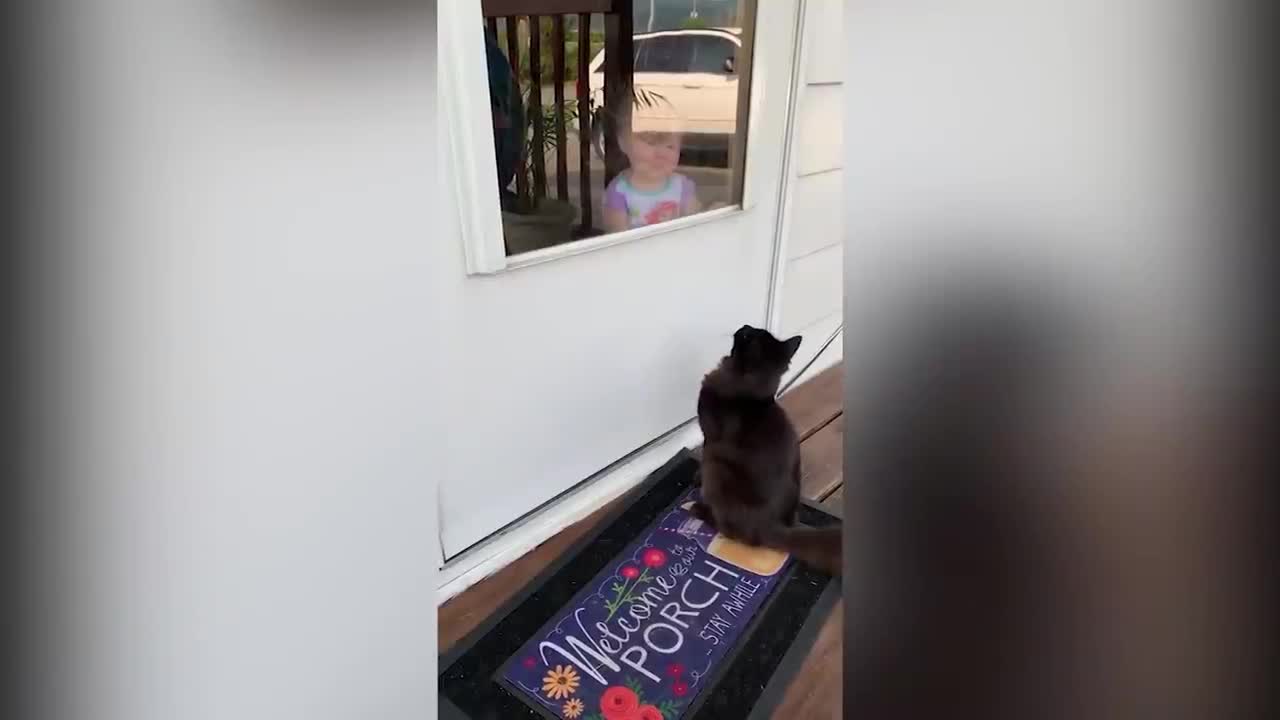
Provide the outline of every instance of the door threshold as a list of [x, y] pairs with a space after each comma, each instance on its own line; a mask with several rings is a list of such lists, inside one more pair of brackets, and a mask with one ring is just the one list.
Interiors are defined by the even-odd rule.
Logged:
[[441, 570], [437, 598], [437, 606], [500, 570], [558, 533], [629, 491], [660, 467], [679, 449], [697, 447], [701, 442], [701, 433], [696, 421], [690, 420], [583, 482], [579, 486], [494, 535], [450, 559]]

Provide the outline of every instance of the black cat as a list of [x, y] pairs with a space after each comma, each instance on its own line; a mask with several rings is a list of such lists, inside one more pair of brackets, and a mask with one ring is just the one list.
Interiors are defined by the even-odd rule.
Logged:
[[775, 398], [781, 379], [801, 343], [800, 335], [781, 341], [765, 330], [743, 325], [735, 334], [731, 351], [704, 379], [698, 401], [698, 417], [704, 439], [701, 472], [702, 502], [695, 505], [692, 512], [727, 537], [751, 545], [768, 547], [789, 553], [801, 561], [837, 576], [841, 570], [841, 536], [839, 528], [817, 529], [796, 525], [801, 475], [799, 441], [795, 428]]

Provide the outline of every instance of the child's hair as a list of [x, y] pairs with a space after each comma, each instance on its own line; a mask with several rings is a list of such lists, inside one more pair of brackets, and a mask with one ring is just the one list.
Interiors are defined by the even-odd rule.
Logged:
[[656, 143], [660, 143], [672, 139], [680, 140], [682, 134], [676, 130], [647, 130], [633, 133], [633, 137], [639, 138], [647, 142]]
[[631, 113], [618, 114], [601, 107], [593, 112], [591, 131], [592, 140], [591, 144], [601, 160], [605, 157], [604, 144], [605, 132], [611, 133], [614, 138], [619, 140], [633, 133], [651, 141], [658, 142], [673, 137], [679, 139], [682, 135], [681, 123], [677, 116], [660, 120], [646, 118], [640, 131], [634, 129], [634, 118], [637, 112], [657, 104], [671, 105], [668, 100], [654, 93], [633, 93]]

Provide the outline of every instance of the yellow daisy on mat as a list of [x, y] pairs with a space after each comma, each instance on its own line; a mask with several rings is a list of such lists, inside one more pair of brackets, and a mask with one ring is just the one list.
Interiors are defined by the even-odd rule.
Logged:
[[562, 711], [565, 717], [571, 720], [579, 717], [585, 709], [583, 701], [579, 699], [575, 698], [570, 700], [562, 707]]
[[561, 699], [573, 694], [580, 684], [580, 679], [572, 666], [557, 666], [544, 677], [543, 691], [550, 699]]

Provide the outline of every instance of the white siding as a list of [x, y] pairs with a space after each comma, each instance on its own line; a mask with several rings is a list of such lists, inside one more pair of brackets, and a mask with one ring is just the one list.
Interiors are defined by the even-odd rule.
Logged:
[[842, 284], [843, 278], [842, 245], [838, 244], [787, 262], [784, 279], [784, 295], [782, 307], [781, 327], [784, 332], [795, 332], [831, 314], [840, 312], [842, 305]]
[[829, 83], [843, 82], [846, 57], [843, 39], [843, 13], [841, 0], [811, 0], [808, 4], [805, 37], [807, 45], [807, 54], [804, 79], [808, 84]]
[[842, 244], [842, 205], [843, 173], [840, 169], [812, 175], [802, 176], [795, 179], [791, 207], [789, 211], [791, 215], [785, 254], [789, 261], [798, 259], [827, 247]]
[[[805, 336], [797, 363], [807, 362], [842, 320], [843, 228], [843, 28], [841, 3], [837, 0], [810, 0], [806, 7], [804, 42], [805, 61], [794, 127], [792, 177], [785, 222], [785, 264], [780, 295], [779, 325], [781, 333]], [[843, 342], [838, 339], [818, 360], [809, 374], [839, 361]]]
[[813, 85], [809, 84], [803, 88], [798, 108], [798, 115], [795, 130], [797, 143], [795, 147], [796, 157], [795, 166], [799, 177], [839, 169], [843, 166], [843, 85], [839, 83]]

